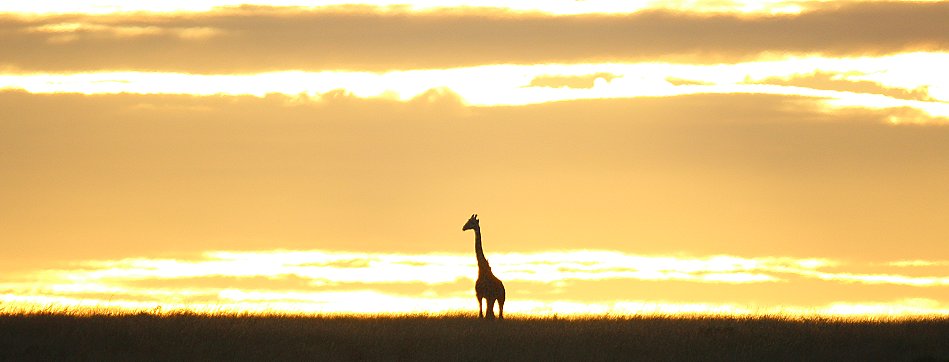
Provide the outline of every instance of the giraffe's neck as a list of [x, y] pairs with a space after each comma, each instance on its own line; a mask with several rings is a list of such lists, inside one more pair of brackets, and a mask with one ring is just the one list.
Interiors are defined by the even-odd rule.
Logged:
[[474, 228], [475, 236], [475, 251], [480, 273], [481, 272], [490, 271], [490, 268], [487, 260], [484, 255], [482, 247], [482, 241], [480, 227]]

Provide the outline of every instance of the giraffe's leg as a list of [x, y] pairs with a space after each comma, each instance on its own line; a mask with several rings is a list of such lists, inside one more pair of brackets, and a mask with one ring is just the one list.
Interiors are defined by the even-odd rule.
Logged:
[[499, 308], [499, 319], [503, 320], [504, 318], [503, 312], [504, 304], [504, 299], [500, 299], [498, 300]]
[[484, 317], [482, 311], [483, 310], [482, 303], [482, 298], [481, 296], [477, 296], [477, 298], [479, 306], [479, 319]]
[[495, 299], [493, 298], [487, 298], [486, 319], [494, 319], [495, 315], [494, 314], [494, 309]]

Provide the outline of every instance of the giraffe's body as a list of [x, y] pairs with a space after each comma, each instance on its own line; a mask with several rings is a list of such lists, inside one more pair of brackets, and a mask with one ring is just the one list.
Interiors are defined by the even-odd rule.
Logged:
[[[496, 301], [499, 306], [499, 319], [503, 319], [503, 313], [505, 298], [505, 289], [502, 282], [492, 273], [490, 265], [484, 255], [482, 247], [480, 225], [476, 215], [472, 215], [471, 219], [464, 225], [463, 230], [473, 229], [475, 233], [475, 249], [478, 265], [478, 276], [475, 286], [476, 295], [479, 306], [479, 318], [494, 319], [494, 305]], [[483, 308], [483, 299], [486, 303], [486, 309]]]

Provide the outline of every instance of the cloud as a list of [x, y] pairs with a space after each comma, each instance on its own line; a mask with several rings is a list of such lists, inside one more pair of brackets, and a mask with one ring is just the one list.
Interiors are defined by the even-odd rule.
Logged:
[[[350, 97], [400, 100], [424, 105], [429, 98], [445, 100], [447, 94], [455, 98], [456, 107], [471, 106], [521, 105], [582, 99], [647, 97], [721, 93], [729, 94], [750, 93], [801, 96], [821, 99], [825, 108], [906, 109], [894, 115], [891, 123], [929, 123], [949, 120], [949, 97], [942, 86], [945, 76], [925, 71], [935, 65], [949, 60], [949, 53], [910, 53], [883, 57], [845, 58], [810, 57], [726, 65], [687, 65], [666, 63], [498, 65], [461, 68], [396, 71], [383, 73], [330, 71], [316, 72], [291, 71], [248, 74], [226, 74], [204, 75], [178, 73], [128, 72], [0, 74], [0, 88], [23, 89], [33, 93], [75, 93], [90, 94], [115, 93], [216, 95], [255, 95], [261, 97], [276, 93], [297, 97], [302, 100]], [[808, 74], [819, 74], [820, 79], [798, 79]]]
[[[137, 258], [77, 262], [70, 268], [31, 271], [30, 278], [0, 279], [0, 301], [10, 303], [10, 307], [50, 305], [115, 307], [139, 310], [163, 306], [170, 309], [298, 312], [433, 312], [469, 308], [475, 265], [472, 255], [443, 253], [414, 254], [375, 252], [370, 253], [314, 250], [205, 252], [201, 259]], [[607, 308], [622, 314], [650, 306], [679, 314], [687, 304], [706, 314], [713, 305], [727, 313], [747, 313], [752, 310], [797, 314], [828, 314], [909, 315], [944, 312], [938, 304], [923, 308], [916, 302], [887, 302], [893, 293], [912, 294], [915, 301], [937, 299], [949, 277], [912, 277], [893, 274], [857, 274], [865, 265], [818, 258], [711, 256], [678, 256], [644, 255], [605, 250], [568, 250], [492, 254], [492, 266], [508, 287], [512, 309], [522, 313], [541, 313], [545, 310], [568, 314], [592, 309], [575, 307]], [[923, 292], [908, 293], [899, 287], [916, 287]], [[844, 272], [827, 272], [827, 268], [843, 268]], [[394, 303], [380, 305], [380, 299]], [[829, 310], [814, 311], [827, 305]], [[814, 293], [799, 293], [802, 288]]]
[[559, 88], [563, 87], [570, 88], [588, 89], [593, 88], [597, 80], [601, 79], [607, 83], [622, 76], [604, 72], [592, 74], [573, 76], [544, 75], [533, 78], [528, 86], [533, 87], [544, 87]]
[[[353, 284], [368, 288], [377, 285], [421, 284], [428, 285], [458, 285], [459, 280], [474, 280], [470, 272], [477, 267], [468, 254], [443, 254], [364, 253], [315, 250], [281, 251], [207, 252], [204, 259], [190, 260], [137, 258], [81, 262], [68, 269], [38, 271], [36, 281], [48, 284], [50, 290], [91, 292], [114, 283], [141, 288], [181, 287], [267, 289], [296, 290], [317, 287], [352, 289]], [[844, 283], [885, 284], [919, 287], [949, 286], [949, 277], [911, 276], [896, 274], [870, 274], [847, 271], [825, 271], [830, 267], [839, 267], [841, 262], [827, 259], [779, 257], [746, 258], [726, 255], [699, 257], [639, 255], [607, 250], [574, 250], [570, 251], [517, 253], [494, 253], [492, 267], [509, 282], [541, 283], [554, 284], [612, 280], [667, 281], [720, 284], [752, 284], [807, 279]], [[860, 266], [846, 265], [851, 271]]]
[[[451, 95], [437, 90], [417, 102], [352, 97], [343, 92], [327, 98], [302, 100], [287, 96], [90, 95], [1, 92], [0, 167], [5, 172], [0, 182], [0, 240], [20, 240], [8, 246], [3, 268], [26, 267], [40, 260], [147, 255], [168, 251], [193, 252], [212, 249], [309, 248], [376, 250], [382, 245], [407, 252], [470, 249], [469, 241], [459, 233], [454, 215], [470, 215], [474, 203], [507, 242], [491, 245], [501, 250], [568, 249], [582, 241], [586, 247], [657, 253], [684, 250], [697, 253], [814, 255], [813, 249], [828, 257], [853, 257], [856, 244], [862, 257], [923, 258], [941, 251], [949, 231], [941, 216], [949, 200], [942, 181], [949, 177], [949, 126], [895, 127], [886, 122], [894, 110], [825, 110], [816, 99], [796, 96], [724, 94], [571, 101], [512, 107], [461, 107]], [[905, 246], [893, 251], [892, 240], [902, 240]], [[565, 227], [550, 228], [552, 219]], [[629, 245], [622, 240], [647, 240]]]
[[860, 76], [858, 75], [816, 71], [810, 74], [801, 74], [788, 77], [774, 77], [752, 82], [754, 84], [770, 84], [803, 87], [815, 89], [874, 94], [878, 94], [897, 99], [924, 101], [934, 101], [928, 91], [928, 87], [922, 87], [914, 89], [894, 88], [886, 87], [877, 82], [862, 80], [849, 80], [850, 76]]
[[666, 77], [665, 80], [671, 84], [677, 86], [681, 86], [698, 85], [703, 86], [712, 85], [715, 83], [686, 79], [674, 77]]
[[210, 27], [168, 27], [161, 24], [146, 25], [144, 26], [136, 24], [123, 25], [89, 22], [64, 22], [60, 23], [47, 23], [24, 29], [27, 34], [38, 34], [44, 37], [46, 42], [51, 45], [69, 43], [86, 39], [95, 39], [107, 41], [131, 41], [136, 38], [149, 39], [164, 37], [176, 38], [183, 41], [201, 41], [219, 35], [220, 31]]
[[[267, 8], [244, 8], [189, 14], [20, 17], [9, 15], [0, 16], [1, 66], [25, 72], [40, 71], [142, 70], [206, 73], [255, 72], [285, 70], [385, 70], [458, 67], [486, 64], [512, 64], [659, 61], [694, 63], [735, 62], [780, 54], [869, 55], [877, 55], [916, 50], [942, 50], [949, 47], [945, 18], [949, 17], [949, 3], [868, 3], [850, 4], [796, 15], [774, 16], [707, 15], [662, 11], [649, 11], [625, 15], [593, 15], [553, 16], [482, 10], [468, 12], [436, 11], [408, 15], [347, 10], [309, 11]], [[55, 29], [74, 31], [37, 31]]]
[[900, 267], [944, 267], [949, 266], [949, 261], [939, 261], [917, 260], [904, 260], [900, 261], [896, 261], [885, 264], [889, 266]]
[[[715, 0], [670, 1], [656, 2], [620, 2], [605, 0], [587, 0], [583, 1], [565, 0], [531, 0], [518, 2], [461, 0], [431, 2], [412, 0], [363, 0], [355, 1], [337, 0], [323, 1], [316, 3], [300, 0], [263, 1], [259, 0], [208, 0], [184, 2], [158, 2], [143, 0], [95, 0], [91, 1], [50, 4], [46, 2], [20, 3], [0, 3], [0, 12], [9, 12], [29, 14], [105, 14], [143, 12], [155, 13], [160, 12], [203, 12], [228, 7], [259, 8], [269, 6], [282, 6], [303, 9], [337, 8], [362, 9], [399, 13], [462, 9], [469, 10], [478, 8], [508, 11], [566, 15], [571, 14], [623, 14], [652, 9], [662, 9], [706, 13], [793, 14], [828, 5], [820, 1], [810, 1], [791, 3], [777, 1], [731, 0], [727, 1]], [[845, 2], [857, 2], [861, 0], [848, 0]]]

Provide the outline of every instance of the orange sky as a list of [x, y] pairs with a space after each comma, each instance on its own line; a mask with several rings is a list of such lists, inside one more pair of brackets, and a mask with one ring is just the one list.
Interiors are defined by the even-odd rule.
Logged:
[[[346, 292], [375, 293], [392, 300], [392, 310], [469, 308], [475, 271], [471, 235], [459, 229], [471, 212], [481, 214], [487, 257], [514, 294], [512, 312], [643, 310], [643, 305], [677, 305], [678, 310], [807, 309], [812, 312], [884, 309], [947, 313], [949, 175], [949, 79], [938, 65], [949, 57], [949, 6], [945, 3], [808, 3], [800, 14], [766, 14], [737, 9], [666, 11], [659, 7], [631, 12], [557, 14], [488, 8], [456, 8], [419, 11], [356, 7], [334, 8], [253, 7], [134, 13], [57, 11], [53, 1], [44, 15], [0, 8], [0, 77], [0, 225], [0, 302], [102, 306], [114, 294], [140, 308], [154, 304], [259, 308], [261, 300], [285, 310], [345, 311]], [[591, 257], [584, 276], [542, 277], [530, 255], [559, 251], [578, 256], [582, 249], [623, 254]], [[716, 255], [756, 262], [768, 257], [829, 261], [800, 268], [780, 265], [716, 269]], [[424, 267], [461, 259], [472, 265], [441, 270], [450, 280], [425, 281], [431, 270], [402, 269], [391, 257], [419, 258]], [[657, 272], [640, 265], [638, 257], [694, 259], [698, 269]], [[329, 273], [281, 259], [312, 250], [305, 258], [331, 258]], [[168, 262], [137, 275], [135, 260], [193, 260], [192, 266]], [[281, 250], [269, 270], [252, 261], [254, 253]], [[243, 252], [224, 270], [213, 263], [217, 251]], [[109, 266], [131, 279], [84, 272]], [[348, 268], [362, 271], [352, 281], [333, 280]], [[376, 274], [404, 275], [404, 279], [374, 280]], [[333, 264], [341, 251], [354, 266]], [[158, 295], [137, 291], [141, 285], [157, 286]], [[425, 259], [434, 252], [460, 259]]]

